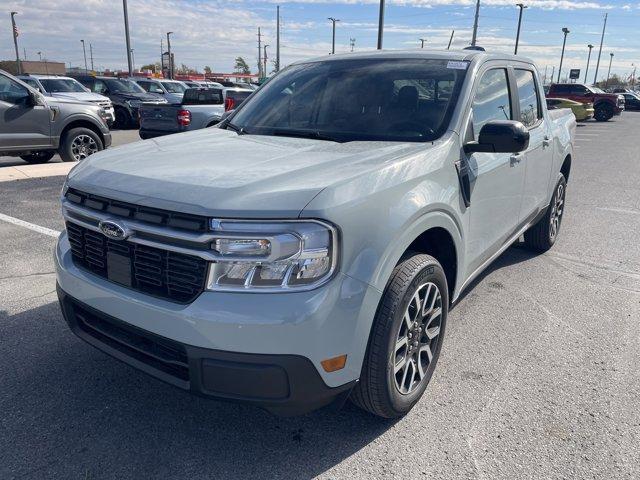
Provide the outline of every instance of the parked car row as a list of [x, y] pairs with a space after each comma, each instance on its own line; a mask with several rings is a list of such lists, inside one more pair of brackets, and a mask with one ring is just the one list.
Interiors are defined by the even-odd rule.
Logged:
[[[625, 110], [625, 96], [615, 93], [607, 93], [596, 87], [584, 84], [576, 83], [557, 83], [551, 85], [546, 95], [547, 103], [551, 99], [562, 99], [566, 108], [575, 109], [574, 114], [577, 112], [576, 118], [579, 120], [585, 120], [589, 118], [589, 110], [593, 108], [593, 117], [598, 121], [608, 121], [614, 116], [619, 115]], [[583, 109], [578, 108], [570, 102], [575, 102], [588, 106]]]

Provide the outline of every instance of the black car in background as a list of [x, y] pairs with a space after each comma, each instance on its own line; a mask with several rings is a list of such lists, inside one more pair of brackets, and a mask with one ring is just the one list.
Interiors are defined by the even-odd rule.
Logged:
[[112, 101], [115, 111], [115, 122], [114, 126], [118, 128], [138, 127], [138, 109], [142, 103], [167, 103], [166, 100], [159, 95], [147, 92], [134, 82], [127, 79], [100, 76], [81, 75], [73, 77], [93, 92], [107, 96]]
[[640, 95], [636, 93], [629, 92], [619, 93], [624, 96], [625, 102], [625, 109], [628, 110], [636, 110], [634, 111], [640, 110]]

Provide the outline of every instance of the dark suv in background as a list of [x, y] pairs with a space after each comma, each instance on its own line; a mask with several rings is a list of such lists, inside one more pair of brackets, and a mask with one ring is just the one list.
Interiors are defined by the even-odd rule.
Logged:
[[138, 112], [139, 106], [143, 103], [167, 103], [166, 100], [159, 95], [147, 92], [134, 82], [127, 79], [123, 79], [111, 77], [80, 75], [81, 76], [73, 76], [81, 83], [91, 91], [108, 97], [113, 104], [115, 111], [115, 127], [120, 128], [138, 127]]
[[591, 103], [594, 107], [594, 118], [598, 121], [607, 121], [615, 115], [619, 115], [625, 110], [625, 103], [623, 95], [606, 93], [598, 88], [588, 85], [576, 83], [570, 83], [566, 84], [560, 83], [551, 85], [546, 97], [551, 98], [560, 98], [567, 99], [583, 103]]

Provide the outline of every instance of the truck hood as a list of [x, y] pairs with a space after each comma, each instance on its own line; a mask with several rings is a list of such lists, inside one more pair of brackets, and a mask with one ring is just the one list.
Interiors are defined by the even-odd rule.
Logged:
[[109, 101], [109, 99], [102, 95], [91, 92], [57, 92], [55, 93], [51, 93], [50, 96], [57, 99], [76, 100], [82, 102], [88, 102], [93, 103], [100, 102]]
[[215, 128], [209, 128], [134, 143], [97, 153], [77, 165], [69, 174], [68, 185], [73, 188], [118, 200], [168, 210], [223, 217], [263, 218], [268, 217], [296, 217], [313, 198], [326, 187], [350, 180], [367, 172], [379, 172], [395, 160], [422, 152], [433, 144], [386, 142], [359, 142], [339, 143], [309, 139], [247, 135], [238, 135], [232, 131]]

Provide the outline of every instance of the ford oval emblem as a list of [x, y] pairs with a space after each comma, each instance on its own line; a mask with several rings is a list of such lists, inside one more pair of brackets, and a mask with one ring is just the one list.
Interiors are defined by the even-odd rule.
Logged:
[[113, 221], [106, 220], [104, 221], [100, 221], [98, 226], [101, 232], [107, 237], [111, 239], [118, 240], [124, 240], [128, 236], [126, 231], [124, 227]]

